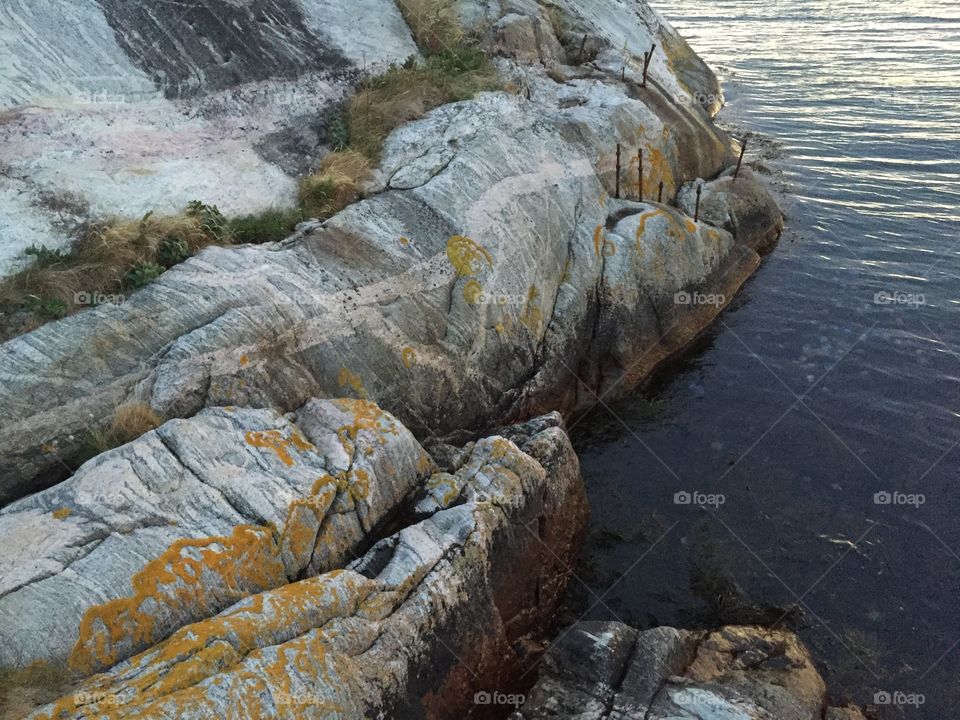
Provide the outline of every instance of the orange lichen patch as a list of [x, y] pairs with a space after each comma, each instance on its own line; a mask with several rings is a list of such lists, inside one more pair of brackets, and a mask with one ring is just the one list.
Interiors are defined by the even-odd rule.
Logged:
[[483, 293], [483, 288], [477, 280], [471, 279], [464, 285], [463, 292], [463, 296], [467, 303], [471, 305], [477, 305]]
[[70, 516], [72, 511], [68, 508], [64, 507], [56, 510], [51, 513], [54, 518], [58, 520], [63, 520]]
[[405, 237], [406, 236], [401, 236], [399, 240], [399, 242], [403, 247], [409, 246], [410, 242], [409, 238]]
[[308, 497], [295, 500], [290, 504], [280, 539], [280, 546], [285, 556], [290, 558], [295, 567], [287, 569], [299, 572], [308, 562], [313, 552], [317, 532], [337, 494], [337, 480], [328, 474], [316, 479]]
[[447, 256], [459, 277], [466, 277], [475, 275], [481, 272], [485, 267], [492, 268], [493, 258], [487, 250], [466, 236], [456, 235], [448, 239], [446, 251]]
[[[673, 171], [662, 150], [648, 145], [644, 151], [644, 188], [656, 188], [661, 180], [664, 184], [665, 197], [670, 197], [675, 187]], [[664, 133], [664, 142], [668, 141], [665, 128]]]
[[571, 262], [569, 257], [565, 262], [560, 275], [559, 279], [558, 284], [563, 284], [567, 282], [570, 278], [570, 268]]
[[527, 298], [523, 314], [520, 316], [519, 321], [529, 329], [532, 333], [537, 334], [543, 322], [543, 313], [541, 308], [540, 291], [536, 286], [531, 286], [528, 291]]
[[[159, 710], [156, 716], [168, 716], [169, 711], [202, 709], [214, 718], [224, 702], [214, 703], [209, 692], [226, 697], [228, 707], [244, 708], [243, 718], [276, 717], [264, 699], [304, 698], [291, 692], [292, 668], [336, 690], [336, 656], [327, 657], [328, 634], [313, 632], [290, 640], [290, 635], [305, 628], [320, 627], [334, 618], [353, 616], [375, 591], [376, 583], [358, 575], [338, 570], [257, 595], [230, 611], [181, 628], [163, 642], [130, 660], [136, 672], [93, 678], [78, 693], [60, 699], [51, 716], [57, 718], [76, 711], [78, 697], [91, 699], [81, 710], [84, 715], [119, 717], [117, 700], [121, 696], [135, 706], [123, 708], [124, 716], [154, 716], [151, 710]], [[267, 655], [273, 653], [276, 645], [276, 661], [269, 661]], [[214, 677], [212, 684], [197, 684]], [[322, 705], [324, 698], [313, 698]]]
[[593, 242], [595, 251], [595, 255], [598, 259], [601, 257], [601, 251], [603, 244], [605, 241], [604, 229], [602, 224], [598, 224], [595, 229], [593, 236]]
[[684, 220], [686, 231], [692, 234], [697, 232], [697, 226], [692, 219], [688, 218]]
[[81, 620], [77, 641], [69, 657], [69, 667], [87, 674], [115, 664], [124, 652], [133, 651], [157, 642], [168, 629], [156, 620], [165, 616], [181, 617], [187, 607], [190, 615], [214, 615], [225, 605], [257, 591], [286, 583], [286, 577], [273, 531], [263, 526], [238, 525], [229, 537], [185, 538], [176, 541], [159, 557], [151, 561], [131, 579], [133, 590], [132, 595], [89, 608]]
[[425, 488], [430, 494], [434, 500], [441, 509], [449, 508], [452, 504], [460, 495], [462, 488], [459, 478], [447, 473], [435, 473], [425, 484]]
[[40, 446], [41, 452], [47, 454], [56, 453], [56, 443], [45, 443]]
[[365, 399], [367, 394], [363, 385], [362, 378], [345, 367], [342, 367], [338, 375], [338, 384], [342, 387], [349, 387], [353, 389], [359, 397]]
[[376, 404], [362, 400], [339, 399], [333, 401], [334, 405], [346, 413], [352, 414], [353, 418], [351, 423], [338, 429], [337, 434], [346, 453], [352, 456], [355, 451], [355, 444], [361, 431], [366, 430], [376, 435], [378, 444], [385, 444], [383, 433], [398, 434], [397, 426], [394, 421], [387, 422], [387, 416]]
[[246, 355], [242, 355], [239, 359], [239, 363], [241, 366], [245, 366], [250, 363], [249, 362], [249, 357]]
[[492, 449], [490, 454], [491, 459], [499, 461], [510, 455], [517, 455], [517, 449], [512, 443], [501, 437], [493, 438], [492, 445]]
[[349, 491], [352, 498], [356, 501], [369, 499], [370, 493], [370, 477], [366, 470], [360, 468], [352, 470], [351, 475], [352, 480]]
[[639, 222], [636, 234], [636, 241], [638, 249], [642, 248], [642, 237], [645, 232], [648, 220], [661, 215], [668, 216], [668, 212], [660, 208], [658, 208], [641, 214], [639, 218]]
[[290, 438], [284, 438], [280, 431], [275, 429], [264, 431], [248, 431], [245, 435], [246, 442], [255, 447], [273, 450], [281, 461], [288, 467], [295, 464], [289, 448], [293, 448], [302, 452], [315, 451], [315, 447], [310, 443], [295, 429], [290, 433]]
[[416, 360], [416, 353], [414, 349], [410, 347], [404, 347], [401, 351], [401, 359], [405, 367], [409, 369], [412, 367]]

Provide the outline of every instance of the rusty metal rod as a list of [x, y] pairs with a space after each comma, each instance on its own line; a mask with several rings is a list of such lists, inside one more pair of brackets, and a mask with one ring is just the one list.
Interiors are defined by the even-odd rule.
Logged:
[[643, 78], [642, 83], [642, 87], [646, 87], [647, 81], [648, 68], [653, 56], [656, 45], [655, 42], [648, 53], [644, 53]]
[[663, 181], [659, 181], [658, 193], [658, 197], [657, 201], [658, 203], [662, 203], [663, 190], [664, 185]]
[[643, 199], [643, 159], [642, 148], [638, 150], [638, 199], [641, 203]]
[[698, 223], [699, 216], [700, 202], [702, 189], [702, 185], [697, 185], [696, 201], [694, 221]]
[[747, 145], [747, 136], [745, 136], [742, 142], [742, 146], [736, 169], [733, 178], [734, 182], [736, 180], [739, 174], [741, 166], [744, 156]]
[[583, 58], [588, 37], [587, 38], [587, 34], [584, 34], [583, 39], [581, 43], [577, 57], [577, 61], [576, 64], [578, 65], [582, 64]]
[[620, 143], [617, 143], [616, 150], [616, 167], [615, 190], [615, 198], [620, 200], [620, 187], [621, 165], [621, 147]]

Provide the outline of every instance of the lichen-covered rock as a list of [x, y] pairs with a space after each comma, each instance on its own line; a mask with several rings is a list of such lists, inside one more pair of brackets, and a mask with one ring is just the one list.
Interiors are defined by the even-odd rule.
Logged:
[[585, 500], [577, 462], [562, 428], [552, 421], [540, 430], [529, 429], [523, 451], [505, 438], [488, 438], [476, 444], [466, 464], [464, 493], [427, 518], [382, 540], [350, 566], [244, 599], [218, 615], [180, 629], [164, 641], [81, 684], [75, 692], [36, 712], [32, 718], [128, 717], [154, 718], [267, 717], [290, 718], [455, 717], [472, 707], [473, 693], [485, 687], [503, 687], [536, 660], [518, 650], [540, 640], [558, 603], [564, 580], [585, 525]]
[[353, 557], [400, 508], [405, 497], [421, 485], [431, 469], [430, 459], [405, 427], [371, 403], [353, 400], [316, 400], [287, 417], [268, 410], [211, 408], [188, 420], [172, 421], [127, 445], [96, 457], [65, 483], [6, 507], [0, 515], [0, 668], [23, 667], [35, 661], [62, 664], [83, 673], [100, 670], [160, 640], [184, 624], [211, 616], [244, 596], [283, 585], [302, 576], [334, 569]]
[[738, 178], [734, 179], [734, 168], [729, 168], [711, 181], [696, 180], [685, 184], [678, 193], [677, 202], [684, 212], [691, 214], [696, 212], [696, 200], [697, 187], [701, 188], [699, 219], [714, 226], [725, 229], [738, 240], [759, 252], [765, 252], [771, 249], [783, 230], [783, 216], [776, 202], [758, 178], [747, 168], [741, 168]]
[[[821, 720], [827, 703], [826, 689], [806, 649], [791, 632], [751, 626], [728, 626], [715, 631], [688, 631], [662, 627], [640, 632], [617, 622], [580, 622], [563, 631], [546, 653], [537, 682], [518, 715], [518, 720], [549, 718], [573, 720], [719, 720], [723, 718], [749, 720]], [[856, 708], [826, 710], [826, 717], [858, 717]]]
[[[662, 298], [683, 290], [679, 275], [620, 275], [617, 267], [645, 273], [646, 265], [609, 261], [604, 233], [611, 216], [615, 140], [630, 148], [645, 146], [647, 186], [661, 177], [672, 194], [684, 177], [712, 175], [730, 159], [722, 136], [704, 120], [673, 107], [665, 114], [600, 79], [576, 80], [561, 86], [543, 76], [533, 87], [534, 102], [500, 92], [444, 107], [394, 133], [385, 149], [380, 171], [388, 190], [351, 206], [320, 227], [280, 245], [209, 249], [165, 274], [120, 305], [99, 306], [0, 345], [0, 450], [8, 460], [0, 471], [0, 502], [56, 481], [92, 427], [108, 423], [117, 405], [143, 399], [165, 417], [188, 416], [203, 407], [229, 404], [294, 408], [310, 397], [349, 394], [376, 400], [420, 436], [440, 436], [557, 408], [567, 412], [593, 395], [578, 388], [578, 380], [630, 371], [629, 382], [609, 381], [624, 393], [641, 374], [631, 364], [657, 347], [668, 327], [641, 335], [617, 334], [617, 357], [611, 367], [609, 341], [585, 342], [604, 318], [632, 314], [647, 324], [654, 319], [634, 305], [619, 307], [605, 289], [643, 285]], [[665, 249], [705, 268], [715, 261], [695, 256], [698, 249], [715, 252], [715, 242], [703, 244], [680, 222], [677, 243]], [[737, 247], [721, 271], [728, 296], [750, 274], [755, 264]], [[715, 315], [699, 307], [675, 307], [674, 316], [692, 333]], [[627, 255], [638, 252], [632, 240], [621, 249]], [[624, 171], [624, 192], [630, 192], [629, 171]], [[671, 125], [675, 114], [688, 120]], [[71, 382], [60, 382], [67, 367]]]

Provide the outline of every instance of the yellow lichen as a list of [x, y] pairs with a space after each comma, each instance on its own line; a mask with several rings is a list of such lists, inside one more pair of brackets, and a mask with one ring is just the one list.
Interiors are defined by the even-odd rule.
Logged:
[[401, 351], [401, 358], [404, 365], [407, 369], [410, 369], [416, 361], [416, 353], [414, 349], [410, 347], [404, 347]]
[[52, 516], [56, 519], [61, 520], [65, 519], [71, 515], [71, 511], [68, 507], [63, 507], [52, 512]]
[[464, 285], [463, 292], [464, 298], [469, 305], [476, 305], [483, 294], [483, 289], [479, 282], [475, 279], [471, 279]]
[[338, 375], [338, 384], [342, 387], [351, 387], [360, 398], [364, 399], [368, 396], [363, 385], [362, 378], [345, 367], [342, 367]]
[[283, 437], [280, 431], [275, 429], [264, 431], [248, 431], [245, 435], [246, 442], [255, 447], [273, 450], [281, 461], [288, 466], [292, 466], [294, 461], [290, 451], [291, 447], [301, 451], [315, 451], [315, 447], [302, 437], [298, 431], [294, 429], [288, 438]]
[[466, 236], [456, 235], [448, 239], [446, 251], [447, 256], [459, 277], [468, 277], [480, 273], [485, 267], [492, 268], [493, 258], [487, 250]]

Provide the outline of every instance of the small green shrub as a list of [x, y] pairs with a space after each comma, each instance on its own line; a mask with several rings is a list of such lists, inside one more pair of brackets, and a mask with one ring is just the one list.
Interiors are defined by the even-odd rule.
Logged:
[[223, 243], [229, 239], [228, 221], [215, 205], [208, 205], [198, 200], [194, 200], [188, 204], [186, 212], [187, 217], [197, 218], [200, 222], [200, 230], [214, 242]]
[[168, 269], [184, 261], [190, 257], [191, 253], [189, 245], [185, 239], [175, 236], [169, 236], [161, 241], [157, 247], [156, 255], [158, 264], [164, 269]]
[[36, 258], [35, 263], [37, 267], [49, 267], [63, 262], [69, 259], [69, 253], [59, 249], [52, 250], [44, 246], [31, 246], [23, 251], [24, 255], [31, 256]]
[[141, 288], [148, 284], [164, 272], [164, 268], [154, 263], [144, 262], [139, 262], [132, 267], [123, 277], [123, 284], [128, 288], [134, 290]]
[[346, 149], [349, 145], [349, 131], [341, 110], [327, 112], [325, 119], [329, 142], [333, 151], [340, 151]]
[[259, 214], [232, 218], [229, 222], [229, 231], [235, 243], [247, 243], [256, 244], [279, 241], [288, 237], [294, 232], [296, 225], [304, 219], [303, 212], [297, 208], [292, 209], [270, 209]]
[[25, 308], [45, 319], [58, 319], [67, 315], [67, 304], [62, 300], [58, 298], [31, 296], [26, 297]]

